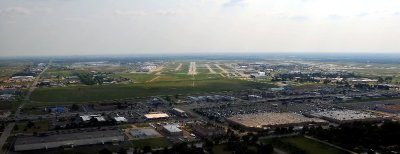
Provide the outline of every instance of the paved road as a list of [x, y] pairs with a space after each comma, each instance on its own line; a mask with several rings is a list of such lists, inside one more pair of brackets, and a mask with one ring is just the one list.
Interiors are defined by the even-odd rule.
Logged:
[[214, 65], [218, 68], [224, 73], [228, 74], [229, 72], [225, 69], [220, 66], [221, 65], [216, 64]]
[[23, 101], [24, 101], [17, 109], [15, 113], [15, 117], [19, 116], [22, 108], [24, 107], [25, 103], [29, 101], [31, 96], [31, 95], [36, 88], [36, 86], [38, 83], [42, 74], [44, 74], [50, 66], [52, 62], [52, 60], [50, 60], [48, 64], [42, 71], [35, 79], [32, 84], [31, 84], [29, 89], [27, 95], [25, 96]]
[[274, 147], [274, 152], [278, 154], [287, 154], [287, 153], [281, 150]]
[[2, 148], [4, 145], [6, 141], [9, 136], [15, 125], [15, 123], [9, 123], [5, 128], [0, 138], [0, 153], [5, 153], [5, 151], [1, 150], [4, 148]]
[[[17, 109], [15, 113], [15, 117], [18, 117], [20, 114], [21, 110], [24, 106], [26, 102], [28, 102], [32, 93], [35, 89], [37, 84], [38, 83], [41, 76], [49, 67], [52, 62], [52, 60], [50, 60], [49, 63], [43, 70], [35, 79], [33, 83], [31, 85], [26, 96], [25, 95], [24, 101]], [[2, 150], [2, 148], [4, 145], [7, 139], [10, 135], [15, 125], [15, 123], [13, 122], [11, 123], [9, 123], [4, 130], [0, 138], [0, 153], [4, 153], [6, 152]]]
[[181, 68], [183, 64], [181, 62], [175, 69], [175, 71], [179, 71]]
[[209, 64], [205, 64], [206, 68], [207, 67], [209, 71], [209, 73], [214, 74], [216, 73], [210, 66]]
[[188, 75], [196, 75], [197, 74], [196, 67], [196, 62], [190, 62], [189, 71], [188, 70]]

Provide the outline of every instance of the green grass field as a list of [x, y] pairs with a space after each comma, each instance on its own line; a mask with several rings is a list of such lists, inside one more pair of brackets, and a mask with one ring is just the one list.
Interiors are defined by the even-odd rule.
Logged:
[[[266, 141], [273, 144], [273, 146], [278, 148], [289, 153], [292, 153], [294, 148], [299, 149], [306, 152], [306, 153], [313, 154], [345, 154], [346, 152], [340, 150], [321, 143], [306, 138], [301, 136], [298, 136], [294, 137], [287, 137], [279, 139], [278, 138], [278, 142], [274, 141]], [[290, 148], [287, 147], [289, 146], [284, 146], [283, 144], [289, 144]]]
[[26, 66], [22, 65], [0, 65], [0, 80], [6, 80], [8, 79], [15, 73], [22, 71]]
[[239, 80], [225, 79], [206, 79], [202, 80], [192, 80], [170, 81], [160, 82], [142, 83], [126, 85], [115, 85], [93, 86], [60, 87], [54, 88], [44, 88], [36, 89], [33, 93], [31, 99], [38, 102], [81, 102], [94, 101], [141, 97], [145, 97], [159, 95], [170, 95], [181, 94], [183, 95], [227, 91], [233, 91], [257, 88], [268, 88], [273, 85], [267, 84], [263, 84]]
[[34, 123], [34, 126], [30, 128], [27, 127], [27, 122], [20, 122], [16, 124], [18, 128], [17, 131], [15, 126], [13, 132], [13, 133], [17, 134], [18, 133], [28, 133], [39, 132], [48, 131], [49, 124], [48, 121], [40, 121], [36, 122], [32, 122]]
[[153, 74], [141, 73], [118, 73], [120, 74], [115, 74], [111, 77], [117, 78], [121, 77], [125, 78], [129, 78], [131, 80], [136, 83], [143, 83], [149, 81], [155, 77], [157, 76]]
[[23, 101], [17, 101], [13, 102], [4, 102], [0, 103], [0, 110], [10, 110], [11, 112], [15, 112], [16, 110], [22, 102]]

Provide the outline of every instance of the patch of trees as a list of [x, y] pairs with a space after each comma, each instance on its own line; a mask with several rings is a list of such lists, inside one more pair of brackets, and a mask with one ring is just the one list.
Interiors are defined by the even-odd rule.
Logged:
[[71, 107], [72, 112], [73, 111], [75, 111], [79, 110], [79, 106], [77, 104], [73, 104]]
[[378, 79], [377, 79], [379, 83], [391, 83], [393, 79], [393, 77], [388, 77], [382, 78], [384, 77], [378, 77]]
[[82, 83], [86, 85], [93, 85], [97, 83], [92, 74], [86, 73], [76, 73], [75, 75], [79, 77], [81, 82]]
[[390, 121], [386, 121], [382, 123], [372, 122], [358, 122], [342, 124], [337, 127], [332, 127], [328, 129], [322, 129], [321, 127], [311, 128], [307, 129], [309, 134], [323, 140], [327, 140], [331, 143], [350, 149], [358, 151], [367, 151], [370, 149], [374, 149], [383, 152], [383, 153], [391, 151], [400, 151], [400, 139], [400, 123]]
[[107, 76], [101, 75], [95, 75], [87, 73], [76, 73], [75, 75], [79, 77], [81, 82], [86, 85], [91, 85], [98, 84], [100, 85], [104, 83], [102, 82], [106, 82], [109, 80], [105, 80], [103, 79]]
[[28, 70], [26, 71], [18, 72], [13, 74], [12, 76], [36, 76], [37, 74]]

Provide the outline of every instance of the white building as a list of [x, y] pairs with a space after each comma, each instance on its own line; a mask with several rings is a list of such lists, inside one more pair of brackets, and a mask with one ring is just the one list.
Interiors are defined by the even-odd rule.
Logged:
[[128, 120], [124, 117], [114, 117], [114, 120], [117, 122], [128, 122]]
[[181, 127], [177, 124], [167, 124], [169, 125], [164, 125], [163, 128], [168, 134], [173, 135], [180, 135], [182, 134], [182, 130], [178, 127]]
[[169, 115], [165, 113], [159, 112], [151, 112], [148, 114], [144, 115], [147, 120], [158, 119], [162, 119], [169, 118]]

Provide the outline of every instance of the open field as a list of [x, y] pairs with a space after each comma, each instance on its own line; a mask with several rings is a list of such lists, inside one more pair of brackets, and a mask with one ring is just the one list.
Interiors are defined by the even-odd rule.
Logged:
[[245, 81], [226, 79], [220, 80], [209, 79], [205, 80], [188, 80], [178, 81], [160, 82], [142, 83], [130, 85], [118, 85], [96, 86], [85, 86], [69, 87], [47, 88], [36, 89], [32, 95], [32, 100], [40, 102], [76, 102], [95, 101], [117, 99], [125, 98], [144, 97], [159, 95], [171, 95], [180, 94], [184, 95], [202, 93], [215, 92], [250, 89], [260, 87], [266, 88], [271, 87], [271, 85]]
[[44, 76], [59, 76], [57, 75], [62, 76], [71, 76], [76, 72], [78, 71], [70, 70], [62, 70], [54, 69], [50, 69], [46, 71], [43, 75]]
[[112, 77], [117, 78], [121, 77], [123, 78], [127, 78], [131, 80], [135, 83], [143, 83], [151, 80], [157, 76], [153, 74], [143, 73], [119, 73], [121, 74], [116, 74], [112, 75]]
[[19, 106], [22, 102], [21, 101], [18, 101], [14, 102], [4, 102], [0, 103], [0, 110], [11, 110], [9, 111], [14, 112]]
[[47, 131], [49, 126], [49, 125], [48, 121], [38, 121], [33, 123], [35, 124], [30, 128], [28, 128], [27, 124], [29, 123], [27, 122], [21, 122], [16, 124], [18, 129], [17, 130], [15, 126], [14, 129], [13, 133], [17, 134], [18, 133], [31, 133], [36, 132]]
[[306, 138], [301, 136], [296, 136], [294, 137], [288, 137], [276, 139], [274, 139], [266, 141], [267, 143], [271, 143], [273, 146], [281, 149], [289, 153], [295, 153], [299, 150], [310, 154], [345, 154], [346, 152], [340, 150], [321, 143]]
[[2, 80], [6, 80], [10, 78], [13, 74], [23, 70], [26, 66], [22, 65], [0, 65], [0, 81]]

